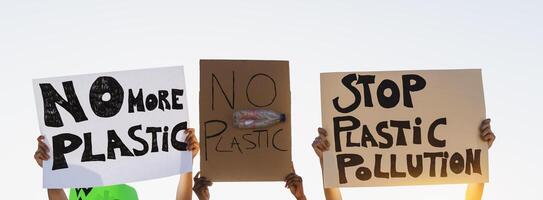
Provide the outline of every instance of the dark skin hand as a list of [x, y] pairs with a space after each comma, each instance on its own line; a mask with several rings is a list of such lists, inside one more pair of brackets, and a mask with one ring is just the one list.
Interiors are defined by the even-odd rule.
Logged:
[[285, 187], [288, 188], [295, 197], [298, 200], [306, 200], [306, 199], [303, 188], [303, 182], [302, 177], [301, 177], [295, 173], [293, 166], [292, 169], [293, 172], [289, 174], [285, 177]]
[[209, 200], [210, 198], [210, 193], [208, 188], [210, 185], [211, 187], [213, 183], [205, 177], [200, 177], [200, 172], [199, 172], [195, 175], [194, 180], [194, 185], [193, 190], [197, 196], [199, 200]]
[[494, 142], [496, 138], [496, 137], [492, 130], [491, 129], [491, 124], [490, 126], [491, 119], [485, 119], [481, 124], [480, 128], [481, 138], [483, 140], [487, 142], [488, 143], [488, 147], [490, 148]]

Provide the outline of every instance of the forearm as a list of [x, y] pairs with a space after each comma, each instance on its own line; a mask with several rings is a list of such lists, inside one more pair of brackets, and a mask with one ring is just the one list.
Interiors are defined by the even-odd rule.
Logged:
[[192, 198], [192, 172], [188, 172], [180, 175], [177, 191], [176, 196], [176, 200], [191, 200]]
[[466, 200], [481, 200], [484, 189], [484, 183], [471, 183], [470, 185], [469, 183], [466, 191]]
[[48, 189], [48, 199], [51, 200], [68, 200], [68, 199], [63, 189]]
[[[323, 187], [326, 200], [342, 200], [341, 192], [340, 192], [339, 188], [324, 188], [324, 185]], [[323, 166], [323, 162], [321, 158], [320, 160], [321, 170], [322, 172]], [[322, 175], [324, 176], [323, 172]]]

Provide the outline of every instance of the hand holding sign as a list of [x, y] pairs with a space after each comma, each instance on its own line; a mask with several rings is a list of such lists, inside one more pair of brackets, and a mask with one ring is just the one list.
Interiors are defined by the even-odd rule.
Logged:
[[185, 131], [186, 136], [185, 141], [185, 142], [187, 145], [187, 149], [191, 151], [192, 153], [192, 157], [194, 160], [194, 158], [198, 153], [200, 149], [200, 146], [195, 134], [195, 129], [193, 128], [187, 128]]
[[491, 129], [491, 124], [490, 126], [491, 119], [485, 119], [481, 124], [480, 128], [481, 134], [481, 138], [488, 143], [488, 148], [490, 148], [494, 142], [494, 140], [497, 138]]
[[34, 155], [34, 158], [39, 166], [41, 167], [43, 166], [43, 162], [44, 160], [48, 160], [50, 156], [49, 155], [49, 147], [45, 144], [44, 140], [45, 136], [41, 135], [37, 138], [38, 144], [38, 146], [36, 151]]
[[297, 200], [306, 200], [306, 197], [304, 192], [303, 185], [302, 177], [296, 174], [294, 168], [293, 164], [291, 167], [292, 171], [292, 172], [285, 177], [285, 187], [288, 188], [293, 195]]
[[213, 183], [205, 177], [203, 176], [200, 177], [200, 172], [198, 172], [194, 177], [194, 183], [193, 190], [197, 196], [199, 200], [209, 200], [210, 198], [210, 194], [209, 189], [208, 187], [212, 186]]
[[312, 144], [312, 146], [322, 165], [323, 157], [323, 152], [329, 150], [330, 144], [326, 137], [328, 135], [326, 130], [322, 128], [320, 128], [319, 126], [318, 131], [319, 136], [315, 138], [315, 139]]

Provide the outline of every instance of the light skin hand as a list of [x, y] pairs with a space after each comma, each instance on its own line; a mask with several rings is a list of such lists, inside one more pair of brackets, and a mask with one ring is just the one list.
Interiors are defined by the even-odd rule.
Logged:
[[49, 149], [47, 145], [45, 144], [44, 140], [44, 136], [40, 135], [37, 139], [38, 143], [38, 148], [35, 153], [34, 156], [34, 158], [38, 165], [41, 167], [43, 166], [43, 161], [49, 159], [49, 154], [48, 156], [49, 150]]
[[[326, 130], [322, 128], [318, 128], [318, 135], [314, 140], [312, 144], [313, 150], [314, 148], [315, 153], [319, 159], [321, 167], [321, 171], [322, 170], [323, 164], [323, 152], [328, 151], [330, 147], [330, 144], [326, 137], [327, 137], [327, 132]], [[325, 198], [328, 200], [341, 200], [342, 198], [339, 188], [324, 188]]]
[[[34, 155], [34, 159], [41, 168], [43, 166], [43, 162], [44, 160], [48, 160], [50, 157], [48, 153], [49, 153], [49, 149], [47, 145], [46, 145], [44, 141], [45, 137], [40, 135], [37, 139], [38, 142], [38, 146], [36, 151]], [[51, 200], [68, 200], [68, 199], [63, 189], [48, 189], [48, 199]]]
[[191, 151], [192, 153], [192, 158], [194, 159], [195, 156], [199, 153], [200, 147], [199, 143], [195, 134], [195, 129], [193, 128], [188, 128], [185, 132], [186, 136], [185, 143], [187, 143], [187, 149]]
[[327, 132], [326, 130], [322, 128], [318, 128], [318, 134], [319, 134], [314, 140], [312, 144], [312, 146], [322, 165], [323, 153], [324, 151], [328, 151], [330, 146], [330, 144], [326, 137], [327, 136]]
[[[191, 200], [192, 198], [192, 174], [191, 172], [187, 172], [180, 175], [176, 196], [176, 200]], [[199, 143], [195, 134], [195, 129], [191, 128], [188, 128], [184, 133], [186, 134], [185, 141], [187, 145], [187, 150], [190, 150], [192, 153], [192, 160], [197, 155], [200, 149]]]
[[[480, 132], [480, 138], [488, 144], [488, 148], [491, 148], [496, 138], [496, 137], [492, 130], [490, 125], [491, 119], [486, 119], [481, 122], [480, 128], [479, 126]], [[484, 188], [484, 183], [471, 183], [473, 184], [468, 184], [468, 186], [466, 192], [466, 200], [481, 200]]]

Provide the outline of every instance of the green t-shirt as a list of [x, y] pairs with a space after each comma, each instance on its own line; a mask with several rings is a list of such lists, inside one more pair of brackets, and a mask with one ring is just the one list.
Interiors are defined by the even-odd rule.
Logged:
[[123, 184], [118, 184], [120, 185], [115, 185], [99, 187], [89, 188], [80, 188], [70, 189], [69, 200], [139, 200], [135, 189], [130, 186]]

